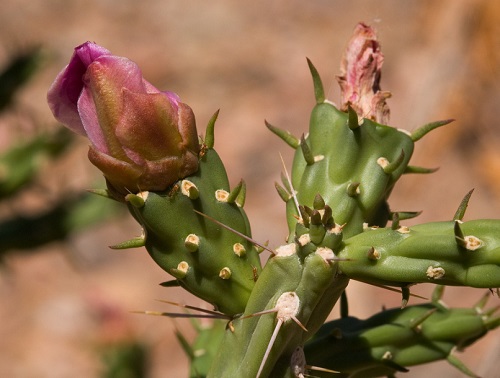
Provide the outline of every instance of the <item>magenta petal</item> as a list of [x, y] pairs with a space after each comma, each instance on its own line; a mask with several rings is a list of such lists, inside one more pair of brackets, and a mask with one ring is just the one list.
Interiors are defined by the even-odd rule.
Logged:
[[[105, 151], [116, 158], [128, 160], [126, 155], [120, 143], [116, 137], [116, 128], [123, 117], [124, 109], [123, 91], [128, 89], [136, 93], [146, 94], [141, 72], [137, 65], [128, 59], [114, 56], [101, 56], [88, 67], [84, 78], [85, 90], [83, 95], [87, 97], [79, 103], [79, 111], [85, 121], [83, 125], [89, 138], [100, 151]], [[101, 146], [105, 141], [106, 147]], [[94, 118], [93, 112], [97, 115]]]
[[75, 51], [68, 65], [59, 74], [49, 90], [47, 96], [48, 104], [56, 119], [68, 127], [75, 132], [84, 135], [86, 134], [78, 113], [77, 102], [84, 86], [83, 77], [88, 67], [94, 60], [103, 55], [110, 55], [109, 51], [91, 42], [88, 42], [75, 48]]
[[116, 131], [116, 135], [122, 146], [133, 152], [138, 157], [129, 155], [137, 164], [141, 160], [158, 160], [167, 156], [181, 156], [182, 140], [178, 130], [177, 121], [177, 111], [176, 107], [171, 105], [170, 98], [163, 93], [149, 94], [134, 93], [127, 90], [123, 90], [124, 100], [127, 105], [123, 110], [121, 121], [117, 124]]
[[86, 87], [82, 92], [78, 102], [78, 111], [85, 133], [92, 144], [98, 152], [109, 154], [109, 150], [106, 143], [103, 133], [99, 125], [96, 109], [90, 90]]
[[101, 56], [106, 55], [111, 55], [110, 51], [94, 43], [90, 42], [87, 42], [75, 48], [75, 61], [77, 56], [79, 60], [86, 68], [94, 61]]

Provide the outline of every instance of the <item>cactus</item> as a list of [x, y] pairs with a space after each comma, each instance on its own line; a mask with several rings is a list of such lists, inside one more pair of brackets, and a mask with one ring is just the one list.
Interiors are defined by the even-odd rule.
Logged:
[[[437, 293], [431, 303], [406, 307], [412, 284], [427, 283], [495, 289], [500, 286], [500, 220], [463, 220], [471, 192], [464, 199], [452, 220], [405, 227], [401, 222], [419, 213], [391, 211], [387, 199], [401, 175], [408, 173], [430, 173], [434, 170], [412, 166], [410, 161], [416, 142], [435, 128], [449, 124], [450, 120], [429, 123], [410, 133], [387, 125], [390, 111], [385, 101], [390, 95], [380, 89], [380, 73], [383, 57], [373, 29], [359, 23], [344, 55], [339, 80], [343, 99], [338, 107], [326, 99], [319, 73], [308, 59], [316, 102], [311, 114], [308, 132], [299, 138], [266, 122], [267, 127], [295, 150], [291, 174], [285, 171], [276, 189], [285, 204], [289, 233], [285, 244], [273, 249], [252, 239], [249, 221], [243, 209], [246, 188], [243, 180], [231, 190], [224, 165], [214, 148], [214, 129], [217, 113], [209, 122], [203, 139], [195, 140], [196, 126], [191, 109], [173, 93], [159, 91], [146, 81], [133, 63], [89, 42], [76, 48], [71, 64], [60, 74], [48, 93], [49, 104], [56, 118], [92, 141], [88, 158], [104, 173], [108, 189], [97, 193], [125, 203], [130, 213], [143, 228], [143, 235], [113, 246], [117, 249], [144, 247], [158, 265], [175, 278], [162, 286], [180, 286], [214, 306], [209, 317], [226, 319], [205, 331], [197, 327], [200, 336], [192, 345], [178, 332], [177, 336], [192, 363], [192, 377], [305, 377], [309, 369], [322, 376], [338, 369], [344, 377], [392, 375], [413, 365], [444, 358], [471, 374], [453, 355], [454, 349], [466, 347], [500, 324], [493, 311], [483, 310], [484, 300], [473, 309], [447, 309], [440, 301]], [[347, 315], [345, 289], [352, 279], [379, 286], [400, 288], [403, 298], [402, 309], [386, 310], [364, 321]], [[323, 324], [340, 298], [342, 319]], [[258, 253], [268, 249], [272, 254], [262, 268]], [[215, 346], [207, 347], [207, 338], [212, 338]], [[159, 313], [170, 317], [180, 314]]]

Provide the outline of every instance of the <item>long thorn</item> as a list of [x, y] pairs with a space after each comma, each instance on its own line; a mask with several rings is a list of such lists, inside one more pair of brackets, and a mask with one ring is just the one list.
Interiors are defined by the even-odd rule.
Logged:
[[233, 233], [243, 238], [253, 244], [258, 246], [259, 247], [268, 251], [274, 255], [276, 254], [273, 250], [258, 242], [244, 234], [226, 225], [212, 217], [208, 215], [193, 209], [194, 212], [206, 218]]
[[283, 323], [283, 319], [278, 319], [278, 321], [272, 335], [267, 347], [266, 351], [263, 357], [261, 364], [257, 373], [256, 378], [260, 378], [262, 372], [265, 364], [266, 363], [277, 336], [278, 333]]
[[297, 212], [297, 214], [302, 220], [302, 218], [297, 197], [296, 192], [294, 188], [289, 174], [285, 164], [284, 161], [283, 157], [280, 152], [280, 157], [282, 164], [284, 173], [287, 181], [289, 185], [290, 191], [291, 194], [295, 204]]
[[212, 314], [214, 315], [206, 314], [207, 315], [202, 314], [198, 314], [178, 313], [163, 312], [153, 311], [131, 311], [131, 313], [150, 315], [159, 316], [164, 316], [174, 318], [196, 318], [219, 319], [227, 319], [227, 316], [222, 314], [218, 315]]
[[168, 304], [183, 308], [184, 308], [201, 312], [214, 315], [221, 315], [229, 319], [231, 319], [231, 317], [216, 311], [205, 309], [199, 307], [188, 305], [186, 305], [166, 300], [162, 300], [158, 299], [157, 301], [159, 302]]

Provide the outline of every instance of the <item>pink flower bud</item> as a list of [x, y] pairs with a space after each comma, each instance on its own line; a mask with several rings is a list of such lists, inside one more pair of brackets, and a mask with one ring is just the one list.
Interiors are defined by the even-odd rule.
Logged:
[[374, 29], [360, 22], [356, 27], [344, 53], [341, 64], [341, 75], [337, 77], [341, 90], [341, 109], [346, 111], [349, 104], [361, 117], [371, 119], [382, 124], [387, 124], [389, 120], [389, 114], [390, 112], [385, 100], [390, 97], [390, 93], [382, 91], [380, 87], [381, 69], [384, 60]]
[[140, 70], [135, 63], [125, 58], [112, 55], [109, 51], [91, 42], [87, 42], [77, 47], [69, 63], [57, 77], [48, 92], [48, 104], [56, 119], [75, 132], [87, 136], [91, 143], [88, 156], [91, 162], [102, 171], [107, 180], [109, 189], [118, 197], [143, 190], [158, 191], [165, 190], [176, 181], [198, 171], [198, 154], [200, 149], [194, 115], [190, 107], [180, 101], [179, 97], [171, 92], [161, 92], [143, 78]]

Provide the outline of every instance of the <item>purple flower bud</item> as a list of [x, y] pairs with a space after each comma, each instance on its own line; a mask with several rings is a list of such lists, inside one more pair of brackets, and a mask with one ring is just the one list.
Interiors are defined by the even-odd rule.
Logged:
[[118, 197], [143, 190], [160, 191], [166, 189], [176, 181], [198, 171], [198, 154], [200, 149], [194, 115], [190, 107], [180, 101], [179, 97], [171, 92], [162, 92], [144, 79], [138, 66], [133, 62], [125, 58], [112, 55], [109, 51], [91, 42], [87, 42], [77, 47], [69, 63], [57, 77], [48, 92], [48, 104], [56, 119], [75, 132], [88, 137], [91, 143], [88, 156], [91, 162], [103, 172], [107, 180], [109, 189]]
[[384, 60], [374, 29], [360, 22], [355, 28], [352, 36], [348, 43], [341, 62], [341, 75], [337, 77], [339, 83], [341, 88], [341, 109], [346, 111], [349, 104], [361, 117], [371, 119], [379, 123], [387, 124], [389, 120], [389, 114], [390, 112], [385, 100], [390, 97], [390, 92], [381, 91], [380, 85], [381, 69]]

